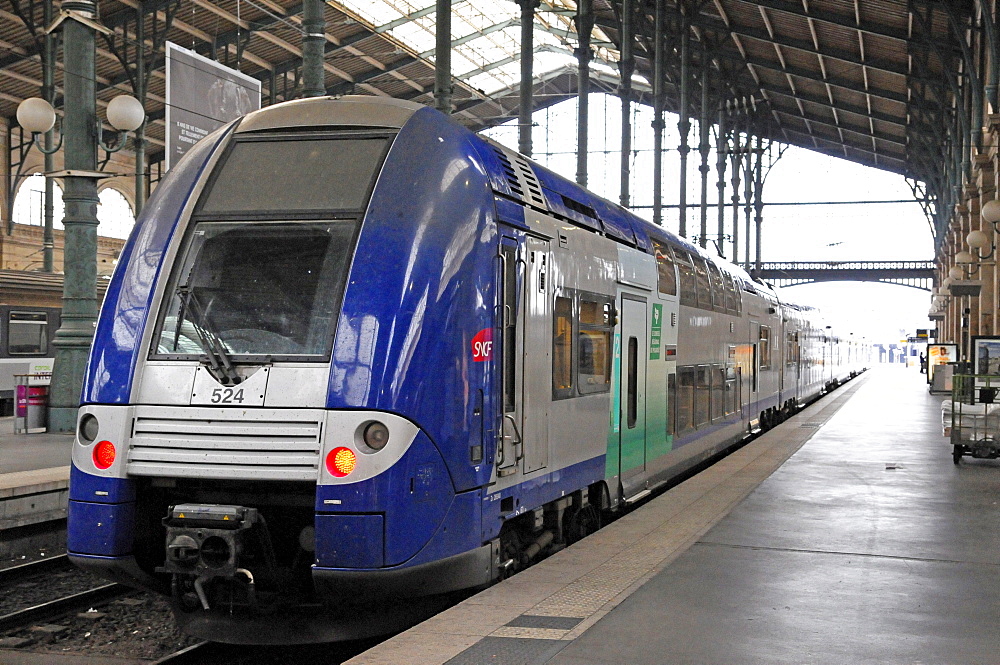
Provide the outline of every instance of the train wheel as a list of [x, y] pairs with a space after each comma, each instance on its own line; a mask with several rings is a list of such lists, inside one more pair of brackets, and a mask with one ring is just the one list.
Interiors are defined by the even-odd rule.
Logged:
[[589, 504], [576, 511], [565, 521], [564, 530], [564, 535], [567, 545], [572, 544], [601, 528], [601, 522], [600, 512], [593, 505]]
[[960, 462], [963, 455], [962, 450], [962, 446], [956, 444], [953, 448], [953, 452], [952, 456], [954, 464], [958, 465]]

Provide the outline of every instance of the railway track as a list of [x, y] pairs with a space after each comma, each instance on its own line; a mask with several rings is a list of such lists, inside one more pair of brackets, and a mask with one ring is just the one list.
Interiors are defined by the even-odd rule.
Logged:
[[217, 651], [220, 645], [214, 643], [205, 641], [190, 646], [168, 655], [155, 661], [150, 665], [196, 665], [202, 663], [213, 662], [217, 662], [212, 652]]
[[[35, 602], [26, 607], [0, 615], [0, 633], [13, 631], [39, 623], [50, 621], [73, 612], [80, 612], [122, 596], [132, 591], [129, 587], [115, 583], [107, 583], [85, 590], [66, 594], [44, 602]], [[48, 558], [0, 570], [0, 589], [6, 590], [44, 575], [50, 575], [70, 570], [72, 566], [65, 554]]]
[[61, 554], [3, 569], [0, 569], [0, 587], [5, 587], [40, 574], [56, 572], [70, 569], [72, 565], [69, 561], [67, 554]]
[[50, 621], [73, 612], [81, 612], [134, 591], [128, 587], [115, 583], [110, 583], [85, 591], [65, 596], [0, 616], [0, 632], [8, 632], [29, 626], [37, 623]]

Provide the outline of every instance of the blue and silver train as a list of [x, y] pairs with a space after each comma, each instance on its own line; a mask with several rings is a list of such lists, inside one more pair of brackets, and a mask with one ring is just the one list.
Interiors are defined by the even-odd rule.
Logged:
[[598, 527], [601, 515], [623, 507], [864, 369], [868, 359], [864, 345], [825, 326], [810, 308], [790, 305], [746, 273], [432, 110], [413, 103], [369, 97], [303, 99], [262, 109], [220, 129], [194, 147], [155, 190], [121, 256], [101, 311], [84, 386], [71, 474], [67, 549], [76, 564], [116, 580], [169, 595], [184, 630], [212, 640], [250, 643], [328, 641], [377, 634], [416, 619], [416, 609], [456, 591], [485, 586]]

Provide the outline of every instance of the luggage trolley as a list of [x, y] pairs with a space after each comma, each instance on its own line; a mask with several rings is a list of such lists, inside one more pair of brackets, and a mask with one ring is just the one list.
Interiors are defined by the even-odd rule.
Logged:
[[949, 437], [954, 463], [959, 464], [962, 456], [970, 456], [977, 459], [995, 459], [1000, 457], [1000, 386], [1000, 376], [958, 374], [954, 376], [951, 399], [942, 402], [942, 423], [945, 436]]

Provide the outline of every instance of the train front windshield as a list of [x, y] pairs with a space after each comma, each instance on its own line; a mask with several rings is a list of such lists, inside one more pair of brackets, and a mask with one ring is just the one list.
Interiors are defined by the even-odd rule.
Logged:
[[335, 323], [357, 228], [391, 138], [383, 134], [342, 133], [323, 135], [253, 135], [235, 140], [213, 175], [196, 208], [164, 298], [152, 357], [186, 359], [223, 353], [236, 361], [256, 362], [265, 357], [275, 360], [321, 361], [329, 356]]
[[232, 356], [323, 357], [329, 352], [338, 293], [354, 231], [354, 223], [217, 223], [200, 223], [195, 229], [160, 329], [158, 354], [198, 356], [204, 352], [205, 337], [215, 337]]

